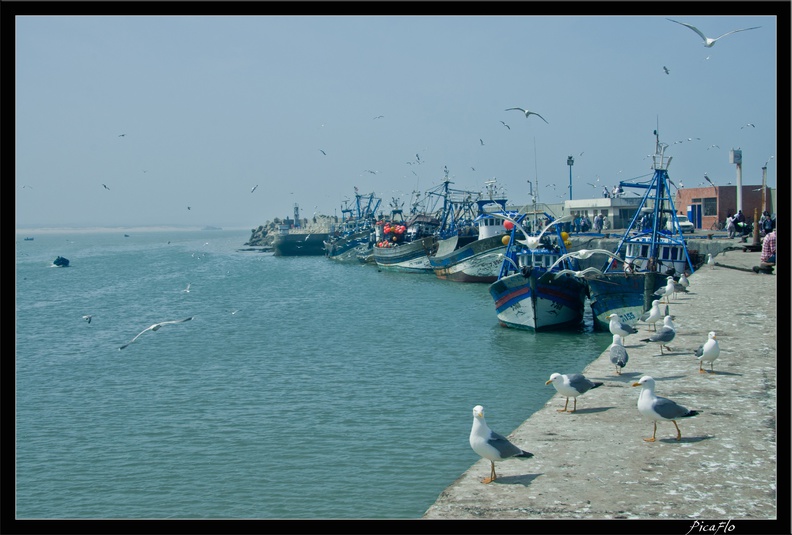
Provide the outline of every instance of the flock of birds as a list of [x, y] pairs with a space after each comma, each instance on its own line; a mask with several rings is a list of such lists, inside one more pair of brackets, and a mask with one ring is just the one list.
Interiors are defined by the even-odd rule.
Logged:
[[[508, 439], [489, 428], [484, 417], [484, 408], [478, 404], [473, 410], [473, 423], [469, 439], [470, 446], [478, 455], [491, 462], [490, 476], [481, 481], [485, 484], [496, 480], [495, 462], [510, 458], [532, 458], [533, 454], [511, 443]], [[656, 442], [657, 425], [659, 421], [671, 422], [675, 426], [677, 442], [682, 439], [677, 420], [698, 415], [700, 411], [689, 409], [670, 399], [659, 396], [655, 393], [655, 379], [648, 375], [644, 375], [630, 386], [641, 388], [637, 403], [638, 414], [654, 422], [652, 437], [642, 439], [647, 442]], [[639, 321], [654, 329], [654, 334], [640, 341], [659, 344], [661, 353], [675, 337], [676, 329], [669, 311], [670, 299], [680, 293], [687, 293], [690, 284], [684, 272], [677, 281], [669, 275], [667, 284], [656, 292], [651, 308], [640, 317]], [[579, 373], [565, 374], [553, 373], [545, 384], [554, 386], [557, 392], [565, 398], [565, 406], [557, 412], [576, 413], [578, 397], [603, 385], [603, 381], [593, 381]], [[640, 333], [635, 327], [621, 321], [616, 313], [608, 316], [613, 342], [608, 348], [610, 360], [619, 375], [628, 362], [629, 356], [623, 341], [627, 336]], [[692, 353], [699, 362], [699, 373], [708, 373], [704, 368], [705, 363], [709, 363], [711, 373], [715, 373], [713, 363], [721, 353], [715, 332], [709, 332], [707, 340]], [[660, 308], [663, 297], [666, 301], [665, 311]], [[663, 327], [657, 330], [656, 323], [663, 320]], [[568, 406], [571, 397], [574, 406], [569, 411]]]

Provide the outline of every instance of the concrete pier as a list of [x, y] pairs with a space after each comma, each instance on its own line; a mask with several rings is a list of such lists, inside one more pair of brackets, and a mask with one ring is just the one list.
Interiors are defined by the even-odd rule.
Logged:
[[[652, 334], [647, 324], [638, 324], [639, 333], [625, 338], [629, 361], [619, 376], [606, 351], [584, 369], [566, 369], [559, 354], [558, 373], [581, 373], [605, 385], [578, 397], [576, 413], [562, 413], [565, 399], [559, 393], [508, 436], [513, 443], [535, 454], [530, 460], [510, 459], [495, 464], [499, 479], [487, 485], [480, 481], [490, 474], [490, 461], [481, 459], [440, 495], [422, 518], [453, 520], [485, 519], [512, 520], [683, 520], [669, 532], [656, 523], [646, 533], [685, 532], [697, 522], [709, 533], [715, 533], [713, 522], [730, 519], [733, 533], [789, 533], [788, 473], [786, 468], [779, 479], [777, 468], [777, 277], [749, 271], [759, 263], [759, 252], [729, 251], [715, 255], [716, 267], [704, 266], [690, 277], [689, 293], [671, 297], [669, 306], [678, 334], [662, 356], [658, 344], [640, 341]], [[683, 437], [678, 442], [672, 422], [658, 422], [656, 442], [643, 441], [652, 436], [653, 424], [636, 411], [640, 388], [630, 386], [645, 374], [656, 379], [656, 393], [701, 414], [677, 421]], [[694, 351], [706, 341], [708, 331], [715, 331], [722, 350], [712, 373], [701, 373]], [[786, 364], [782, 368], [782, 457], [788, 458], [789, 391]], [[780, 326], [784, 348], [791, 335], [786, 319]], [[771, 521], [759, 531], [744, 527], [755, 521]], [[496, 427], [497, 414], [487, 414], [489, 423]], [[778, 505], [779, 484], [784, 502]]]

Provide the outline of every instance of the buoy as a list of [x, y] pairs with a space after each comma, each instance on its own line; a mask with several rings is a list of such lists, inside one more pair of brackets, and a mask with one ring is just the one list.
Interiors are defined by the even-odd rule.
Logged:
[[563, 231], [561, 232], [561, 236], [565, 243], [567, 242], [569, 238], [569, 234], [567, 232]]
[[510, 237], [508, 235], [504, 235], [501, 240], [503, 245], [508, 245], [510, 241]]
[[503, 225], [506, 230], [512, 230], [514, 226], [514, 224], [510, 221], [506, 220]]

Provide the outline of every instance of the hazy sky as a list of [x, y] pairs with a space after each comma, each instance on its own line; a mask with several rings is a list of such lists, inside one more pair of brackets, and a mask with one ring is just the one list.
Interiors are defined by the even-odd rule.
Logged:
[[[669, 3], [655, 16], [22, 16], [16, 17], [16, 226], [101, 226], [186, 225], [252, 228], [274, 218], [290, 216], [297, 202], [304, 217], [319, 213], [340, 215], [342, 199], [353, 197], [355, 185], [361, 193], [376, 192], [386, 207], [391, 198], [438, 185], [447, 166], [454, 188], [476, 191], [495, 176], [515, 204], [530, 199], [528, 180], [538, 182], [539, 200], [547, 203], [569, 199], [569, 155], [574, 156], [572, 197], [576, 199], [602, 195], [588, 183], [613, 186], [620, 180], [651, 176], [650, 162], [656, 126], [672, 160], [669, 176], [689, 187], [702, 183], [705, 172], [718, 186], [736, 182], [736, 166], [729, 163], [729, 149], [742, 148], [744, 184], [761, 184], [762, 166], [768, 161], [768, 185], [775, 186], [777, 173], [777, 138], [777, 45], [789, 50], [788, 34], [778, 43], [776, 16], [702, 16], [677, 12], [686, 5]], [[693, 31], [666, 18], [691, 23], [712, 38], [737, 28], [761, 27], [727, 36], [708, 49]], [[543, 115], [527, 117], [509, 107], [524, 107]], [[788, 65], [784, 65], [780, 80], [788, 85]], [[788, 113], [782, 117], [781, 129], [789, 130]]]

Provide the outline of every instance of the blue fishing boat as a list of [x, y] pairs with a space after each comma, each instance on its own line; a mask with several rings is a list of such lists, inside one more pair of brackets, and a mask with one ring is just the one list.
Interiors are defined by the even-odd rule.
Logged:
[[653, 175], [649, 183], [620, 182], [621, 187], [641, 188], [646, 190], [637, 211], [614, 251], [603, 251], [607, 256], [600, 271], [590, 267], [586, 279], [595, 329], [605, 331], [609, 329], [608, 315], [615, 313], [623, 323], [634, 325], [650, 306], [655, 292], [666, 284], [668, 275], [678, 276], [684, 273], [693, 274], [699, 262], [691, 258], [676, 212], [669, 184], [668, 170], [672, 157], [665, 157], [665, 151], [668, 145], [659, 141], [659, 135], [655, 129], [656, 146], [653, 158]]
[[503, 261], [501, 255], [505, 254], [507, 247], [504, 241], [508, 234], [504, 226], [505, 219], [494, 216], [491, 212], [497, 212], [513, 218], [519, 214], [515, 211], [507, 211], [506, 206], [507, 200], [502, 190], [498, 190], [495, 179], [485, 183], [485, 192], [476, 199], [477, 214], [472, 223], [477, 229], [477, 238], [466, 244], [457, 243], [445, 253], [441, 250], [428, 259], [437, 278], [459, 282], [482, 282], [491, 283], [496, 281]]
[[386, 270], [419, 273], [432, 273], [433, 269], [429, 259], [437, 254], [446, 254], [467, 243], [476, 239], [475, 230], [471, 223], [475, 217], [473, 206], [474, 192], [452, 189], [447, 174], [440, 185], [426, 192], [423, 199], [420, 193], [415, 194], [409, 217], [405, 218], [402, 208], [403, 204], [394, 199], [391, 204], [391, 216], [386, 220], [378, 221], [376, 225], [376, 240], [373, 250], [373, 257], [378, 267]]
[[[525, 229], [523, 224], [530, 215], [534, 218], [530, 228], [535, 229], [539, 226], [539, 214], [521, 214], [516, 220], [497, 214], [508, 222], [504, 225], [512, 231], [497, 280], [488, 287], [494, 302], [499, 323], [506, 327], [539, 331], [569, 327], [577, 327], [582, 323], [587, 289], [584, 279], [574, 274], [578, 267], [576, 259], [563, 257], [567, 252], [567, 241], [562, 233], [560, 223], [568, 221], [569, 217], [554, 220], [549, 214], [541, 214], [547, 223], [543, 230], [538, 233]], [[520, 240], [518, 232], [526, 237]]]
[[360, 194], [355, 186], [355, 201], [354, 208], [349, 206], [349, 200], [345, 201], [342, 206], [342, 219], [340, 223], [340, 228], [331, 232], [324, 244], [325, 248], [325, 254], [329, 259], [341, 262], [348, 262], [357, 263], [366, 262], [368, 257], [375, 242], [375, 234], [376, 212], [381, 202], [380, 198], [376, 197], [374, 193]]

